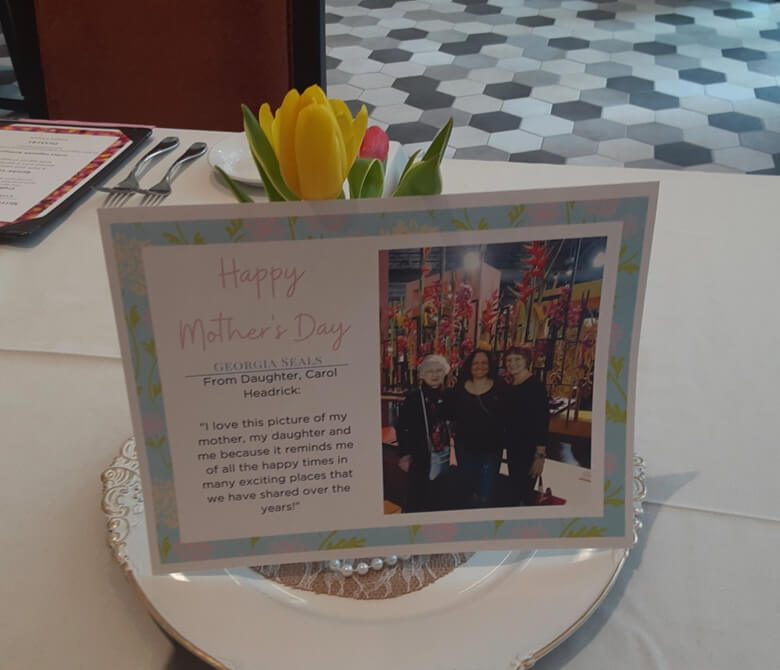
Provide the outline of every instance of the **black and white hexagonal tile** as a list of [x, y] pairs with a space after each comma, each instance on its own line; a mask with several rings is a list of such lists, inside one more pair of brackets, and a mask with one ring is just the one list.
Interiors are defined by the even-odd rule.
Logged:
[[732, 4], [722, 0], [375, 0], [331, 0], [326, 3], [326, 34], [329, 95], [345, 99], [352, 110], [365, 103], [371, 114], [371, 122], [388, 129], [391, 138], [415, 148], [425, 146], [449, 117], [455, 124], [448, 155], [463, 158], [678, 169], [702, 169], [780, 175], [780, 4], [747, 0]]

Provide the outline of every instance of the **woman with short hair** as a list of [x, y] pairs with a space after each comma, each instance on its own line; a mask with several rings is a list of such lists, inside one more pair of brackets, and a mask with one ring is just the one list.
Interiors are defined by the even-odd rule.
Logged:
[[505, 403], [504, 407], [507, 438], [507, 456], [511, 489], [514, 504], [535, 505], [535, 485], [537, 478], [541, 477], [545, 461], [548, 435], [549, 415], [548, 400], [544, 385], [532, 374], [532, 351], [526, 347], [512, 347], [505, 354], [504, 365], [511, 378], [505, 390]]

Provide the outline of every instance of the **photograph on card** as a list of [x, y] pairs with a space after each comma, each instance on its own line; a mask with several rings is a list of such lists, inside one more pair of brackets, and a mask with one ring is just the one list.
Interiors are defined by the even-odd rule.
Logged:
[[604, 449], [593, 441], [594, 376], [607, 244], [607, 236], [568, 238], [380, 250], [380, 310], [382, 461], [385, 514], [427, 513], [498, 508], [539, 508], [560, 505], [561, 515], [573, 505], [586, 504], [593, 497], [591, 473], [594, 451]]

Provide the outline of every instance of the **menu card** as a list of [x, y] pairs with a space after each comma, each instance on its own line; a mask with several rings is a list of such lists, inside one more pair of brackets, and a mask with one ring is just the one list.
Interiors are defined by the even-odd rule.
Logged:
[[131, 138], [118, 129], [36, 124], [19, 122], [0, 126], [0, 228], [46, 215], [74, 191], [122, 155], [132, 144]]
[[657, 184], [630, 185], [379, 200], [100, 210], [100, 218], [136, 436], [153, 570], [159, 572], [320, 559], [509, 548], [628, 546], [633, 538], [633, 415], [637, 346]]

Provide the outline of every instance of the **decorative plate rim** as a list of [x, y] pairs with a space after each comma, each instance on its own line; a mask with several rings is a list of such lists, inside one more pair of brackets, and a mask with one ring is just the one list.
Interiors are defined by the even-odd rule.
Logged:
[[[110, 465], [101, 475], [102, 489], [101, 508], [107, 519], [107, 543], [114, 559], [122, 569], [129, 582], [156, 623], [175, 641], [199, 659], [220, 670], [231, 670], [184, 636], [157, 610], [140, 585], [133, 571], [127, 551], [127, 538], [132, 527], [131, 518], [143, 512], [143, 500], [135, 440], [132, 436], [122, 446]], [[548, 643], [525, 657], [514, 661], [514, 670], [528, 670], [540, 659], [557, 647], [579, 629], [603, 602], [611, 590], [629, 555], [631, 548], [627, 548], [604, 587], [588, 608], [569, 626]], [[637, 544], [642, 526], [643, 504], [647, 495], [645, 459], [635, 454], [633, 460], [633, 547]]]

